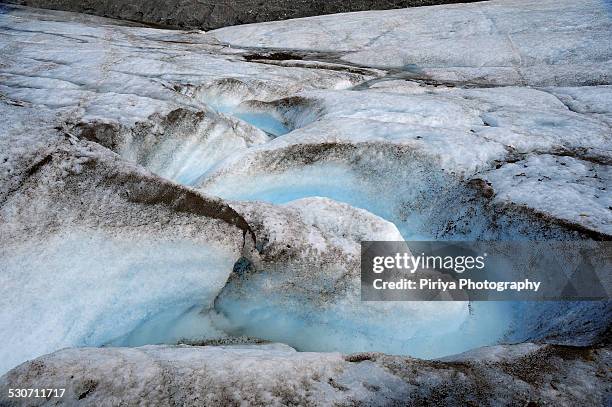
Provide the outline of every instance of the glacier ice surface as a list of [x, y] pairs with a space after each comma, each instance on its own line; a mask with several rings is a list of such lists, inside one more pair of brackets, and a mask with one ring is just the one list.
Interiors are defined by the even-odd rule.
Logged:
[[[3, 343], [0, 370], [4, 371], [23, 361], [64, 347], [87, 346], [99, 346], [115, 341], [119, 344], [135, 344], [167, 342], [188, 334], [202, 335], [205, 331], [201, 328], [194, 332], [194, 324], [205, 328], [207, 320], [193, 311], [210, 309], [215, 296], [225, 283], [233, 265], [235, 255], [221, 247], [208, 246], [188, 241], [155, 241], [114, 238], [106, 234], [83, 230], [53, 236], [43, 241], [32, 240], [2, 251], [0, 270], [0, 339]], [[174, 326], [175, 332], [168, 332], [168, 327], [178, 322], [185, 326]], [[136, 336], [128, 334], [137, 329]]]
[[[597, 0], [493, 2], [440, 8], [445, 17], [432, 25], [431, 8], [365, 13], [229, 28], [206, 34], [111, 25], [107, 20], [16, 8], [0, 16], [4, 57], [0, 70], [1, 112], [11, 118], [1, 131], [9, 165], [2, 162], [3, 195], [18, 196], [22, 205], [6, 209], [8, 215], [46, 207], [48, 201], [34, 199], [15, 186], [29, 167], [24, 165], [11, 177], [12, 164], [59, 144], [56, 155], [77, 156], [66, 144], [83, 142], [61, 132], [42, 142], [36, 138], [56, 125], [70, 133], [70, 124], [104, 123], [126, 131], [125, 143], [114, 147], [119, 165], [135, 162], [162, 176], [228, 199], [268, 201], [245, 203], [264, 210], [289, 211], [302, 204], [302, 222], [260, 227], [274, 243], [260, 239], [263, 260], [245, 282], [231, 274], [238, 253], [190, 240], [142, 240], [95, 234], [92, 227], [53, 236], [32, 236], [17, 245], [3, 245], [0, 283], [2, 370], [34, 356], [66, 346], [137, 345], [236, 334], [287, 342], [302, 350], [372, 350], [429, 357], [456, 352], [500, 340], [508, 327], [514, 327], [514, 340], [544, 339], [559, 330], [567, 343], [577, 331], [588, 345], [588, 327], [609, 319], [610, 309], [582, 303], [518, 308], [533, 321], [514, 319], [514, 304], [473, 304], [471, 315], [465, 303], [443, 304], [356, 305], [346, 292], [354, 294], [357, 236], [337, 214], [328, 214], [314, 202], [297, 204], [293, 200], [321, 196], [335, 199], [318, 203], [346, 214], [355, 206], [387, 219], [385, 232], [408, 239], [451, 238], [567, 238], [575, 235], [560, 227], [545, 236], [529, 216], [511, 228], [499, 213], [488, 213], [491, 203], [525, 208], [597, 233], [610, 234], [609, 192], [602, 192], [609, 182], [610, 103], [609, 71], [610, 25]], [[244, 46], [282, 46], [311, 51], [343, 51], [342, 60], [367, 66], [367, 74], [356, 74], [343, 64], [288, 66], [246, 62], [243, 49], [221, 45], [216, 39]], [[297, 270], [281, 247], [290, 243], [334, 259], [326, 269], [314, 261], [310, 270]], [[205, 114], [197, 131], [180, 131], [187, 122], [160, 124], [179, 109]], [[487, 200], [465, 185], [474, 177], [486, 178], [495, 197]], [[395, 80], [376, 80], [372, 65], [400, 70]], [[67, 224], [88, 218], [90, 214], [56, 208]], [[347, 271], [345, 292], [322, 291], [328, 280], [341, 281]], [[308, 280], [307, 290], [286, 291], [284, 285]], [[140, 125], [148, 138], [129, 144]], [[76, 162], [61, 170], [79, 172], [85, 163]], [[111, 222], [116, 213], [129, 208], [127, 204], [108, 212]], [[114, 192], [105, 191], [96, 203], [102, 205]], [[452, 88], [453, 84], [480, 85], [484, 88]], [[485, 44], [490, 52], [474, 49], [473, 43]], [[301, 242], [292, 227], [308, 234]], [[300, 105], [305, 99], [316, 101], [317, 107]], [[37, 121], [44, 112], [53, 123]], [[63, 180], [51, 179], [62, 193]], [[537, 11], [527, 14], [520, 10], [526, 5]], [[603, 180], [590, 179], [594, 168]], [[442, 82], [431, 87], [426, 80]]]

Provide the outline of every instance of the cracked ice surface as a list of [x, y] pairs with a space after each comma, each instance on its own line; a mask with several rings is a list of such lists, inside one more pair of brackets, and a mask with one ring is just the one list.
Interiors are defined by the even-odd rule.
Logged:
[[340, 52], [344, 61], [369, 67], [405, 69], [417, 76], [422, 75], [444, 81], [507, 85], [575, 85], [608, 84], [610, 80], [612, 47], [608, 40], [611, 27], [610, 10], [605, 0], [565, 1], [548, 0], [544, 1], [497, 1], [396, 10], [349, 13], [235, 27], [225, 27], [211, 32], [219, 41], [242, 47], [282, 48], [296, 50]]
[[[524, 205], [563, 221], [573, 223], [590, 230], [608, 234], [610, 221], [608, 179], [605, 175], [612, 155], [610, 148], [612, 138], [609, 126], [596, 118], [571, 111], [556, 97], [543, 90], [512, 87], [485, 89], [463, 89], [449, 88], [424, 91], [408, 90], [403, 94], [364, 91], [318, 91], [301, 93], [301, 97], [318, 101], [323, 111], [319, 119], [282, 137], [230, 157], [201, 181], [202, 189], [213, 194], [233, 199], [260, 199], [280, 203], [306, 196], [326, 196], [367, 209], [394, 222], [406, 238], [442, 237], [445, 233], [445, 221], [471, 223], [461, 232], [464, 236], [500, 238], [490, 234], [493, 228], [486, 212], [478, 218], [479, 226], [474, 219], [452, 218], [445, 202], [464, 199], [462, 178], [486, 178], [500, 197], [519, 187], [502, 181], [513, 178], [485, 176], [485, 170], [493, 171], [506, 161], [514, 161], [530, 154], [570, 155], [588, 167], [592, 161], [603, 163], [595, 166], [603, 178], [596, 182], [578, 182], [582, 191], [580, 198], [588, 216], [579, 217], [575, 200], [546, 200], [550, 193], [542, 179], [530, 184], [528, 191], [537, 191], [538, 197], [510, 200], [510, 204]], [[560, 168], [556, 182], [557, 193], [572, 196], [571, 188], [573, 175], [561, 169], [564, 162], [533, 161], [534, 166], [556, 165]], [[612, 97], [609, 86], [597, 90], [601, 98]], [[511, 226], [505, 234], [509, 238], [520, 238]]]
[[[610, 19], [597, 0], [574, 1], [495, 1], [477, 4], [351, 14], [228, 28], [207, 34], [124, 26], [101, 18], [10, 7], [0, 17], [0, 114], [8, 119], [0, 129], [0, 228], [2, 259], [2, 370], [32, 357], [66, 346], [134, 345], [246, 335], [287, 342], [301, 350], [379, 351], [434, 357], [498, 342], [512, 325], [517, 340], [590, 345], [609, 324], [610, 305], [572, 304], [562, 309], [527, 308], [531, 321], [522, 321], [501, 305], [481, 304], [469, 314], [465, 303], [369, 305], [358, 302], [358, 242], [367, 239], [431, 238], [454, 239], [543, 239], [610, 238], [610, 197]], [[286, 48], [280, 57], [260, 46]], [[172, 351], [165, 359], [182, 358], [181, 351]], [[255, 357], [273, 360], [276, 351]], [[330, 400], [339, 397], [332, 385]]]

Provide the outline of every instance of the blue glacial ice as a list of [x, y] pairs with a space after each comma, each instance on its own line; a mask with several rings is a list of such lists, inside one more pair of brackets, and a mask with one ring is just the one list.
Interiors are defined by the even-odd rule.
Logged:
[[350, 302], [321, 306], [314, 305], [309, 301], [296, 295], [292, 298], [274, 298], [266, 294], [265, 285], [275, 276], [262, 273], [255, 278], [249, 279], [247, 293], [242, 290], [234, 293], [231, 285], [225, 288], [216, 303], [216, 310], [224, 316], [223, 329], [231, 335], [251, 336], [288, 344], [301, 351], [336, 351], [345, 353], [371, 351], [425, 358], [434, 358], [462, 352], [477, 347], [496, 343], [503, 338], [514, 317], [512, 305], [507, 303], [474, 303], [468, 315], [467, 303], [394, 303], [387, 305], [373, 303], [356, 305]]
[[290, 130], [287, 125], [280, 120], [269, 113], [261, 112], [237, 112], [234, 116], [274, 136], [280, 136], [289, 132]]
[[221, 247], [207, 246], [189, 241], [153, 240], [114, 237], [108, 234], [84, 231], [67, 235], [57, 235], [44, 241], [31, 241], [2, 254], [0, 269], [0, 339], [3, 343], [0, 360], [0, 371], [4, 371], [27, 359], [65, 347], [117, 344], [170, 343], [184, 336], [199, 338], [206, 337], [207, 318], [195, 311], [209, 309], [232, 269], [235, 255]]
[[[526, 16], [520, 5], [482, 3], [500, 24], [491, 35], [491, 16], [448, 7], [443, 31], [410, 16], [411, 11], [391, 11], [393, 19], [381, 22], [379, 12], [227, 28], [211, 34], [223, 42], [317, 50], [319, 46], [345, 51], [344, 61], [393, 68], [415, 62], [411, 73], [430, 76], [433, 80], [505, 86], [476, 89], [429, 85], [417, 81], [371, 82], [371, 89], [341, 91], [369, 78], [339, 70], [257, 64], [245, 61], [238, 49], [217, 55], [219, 44], [205, 35], [116, 26], [110, 29], [91, 20], [42, 19], [21, 9], [19, 16], [0, 12], [3, 26], [15, 34], [4, 39], [6, 56], [1, 108], [11, 129], [0, 128], [6, 170], [19, 170], [3, 180], [3, 215], [9, 219], [32, 206], [43, 213], [50, 200], [19, 186], [19, 174], [28, 173], [23, 157], [38, 156], [49, 146], [61, 144], [56, 154], [84, 163], [56, 167], [35, 179], [66, 196], [78, 209], [54, 207], [53, 214], [70, 226], [84, 220], [82, 232], [73, 227], [46, 240], [24, 228], [23, 239], [7, 239], [0, 248], [0, 372], [32, 357], [68, 346], [137, 345], [244, 335], [285, 342], [301, 350], [378, 351], [426, 357], [440, 356], [504, 340], [528, 341], [557, 332], [564, 339], [609, 319], [609, 306], [547, 304], [543, 306], [485, 303], [383, 304], [360, 304], [354, 283], [358, 281], [356, 262], [357, 237], [345, 238], [355, 227], [341, 223], [341, 214], [355, 214], [343, 206], [333, 227], [309, 218], [275, 228], [252, 221], [262, 253], [276, 244], [269, 258], [258, 259], [255, 272], [231, 273], [241, 253], [189, 238], [177, 240], [99, 232], [109, 219], [117, 219], [135, 204], [128, 200], [109, 210], [96, 222], [77, 204], [82, 197], [63, 187], [90, 184], [94, 190], [109, 179], [74, 179], [94, 150], [73, 147], [88, 144], [67, 133], [42, 140], [42, 127], [56, 128], [55, 120], [116, 122], [129, 129], [150, 124], [136, 142], [118, 146], [114, 152], [164, 177], [227, 199], [267, 201], [273, 208], [306, 197], [329, 197], [380, 216], [396, 226], [404, 239], [531, 239], [572, 237], [554, 229], [550, 235], [539, 234], [541, 222], [509, 221], [506, 209], [515, 203], [556, 220], [571, 221], [589, 230], [610, 224], [608, 199], [599, 185], [610, 179], [602, 169], [596, 181], [592, 161], [609, 160], [609, 86], [581, 86], [607, 82], [610, 70], [599, 62], [609, 50], [609, 20], [593, 0], [585, 3], [590, 11], [584, 16], [573, 1], [548, 1], [534, 19]], [[184, 121], [155, 134], [160, 118], [180, 108], [208, 114], [195, 131], [181, 131]], [[241, 94], [223, 94], [219, 99], [193, 98], [176, 91], [188, 84], [201, 89], [221, 81], [248, 88]], [[484, 199], [469, 183], [473, 176], [486, 177], [496, 197]], [[517, 49], [507, 41], [509, 35], [525, 35], [517, 50], [528, 56], [529, 66], [516, 66]], [[95, 196], [95, 204], [115, 199], [125, 192], [120, 184]], [[150, 207], [162, 201], [189, 206], [189, 195], [162, 195]], [[467, 30], [460, 41], [445, 35], [461, 26]], [[344, 291], [324, 290], [330, 281], [345, 282]], [[494, 53], [474, 49], [474, 39], [486, 42]], [[330, 29], [321, 43], [321, 30], [307, 26], [314, 21]], [[25, 222], [17, 216], [17, 222], [0, 224], [6, 230], [18, 229]], [[303, 100], [311, 98], [323, 103], [324, 112]], [[415, 34], [421, 47], [403, 46]], [[27, 112], [47, 113], [49, 124]], [[571, 39], [558, 48], [559, 31]], [[196, 234], [207, 239], [209, 230], [202, 226]], [[301, 241], [302, 259], [291, 249]], [[541, 16], [560, 24], [542, 26]], [[161, 223], [171, 214], [143, 222]], [[165, 41], [188, 36], [194, 42]], [[117, 168], [130, 167], [115, 157]], [[320, 208], [308, 207], [306, 212], [321, 213]], [[295, 24], [305, 26], [296, 36]], [[205, 104], [218, 112], [210, 116]], [[559, 160], [557, 154], [577, 156]], [[493, 213], [498, 203], [505, 211]]]

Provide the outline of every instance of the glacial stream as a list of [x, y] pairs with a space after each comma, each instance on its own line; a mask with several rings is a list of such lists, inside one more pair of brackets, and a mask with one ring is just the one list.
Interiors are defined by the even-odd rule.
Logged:
[[[449, 303], [419, 303], [363, 304], [361, 310], [343, 313], [342, 308], [334, 307], [325, 310], [297, 297], [289, 301], [266, 297], [259, 288], [276, 276], [263, 270], [249, 280], [246, 291], [234, 291], [231, 283], [215, 296], [208, 297], [204, 303], [183, 305], [152, 315], [129, 333], [106, 343], [112, 346], [137, 346], [148, 344], [185, 342], [190, 343], [205, 343], [212, 340], [233, 342], [237, 338], [256, 338], [260, 340], [286, 343], [302, 351], [338, 351], [346, 353], [366, 351], [374, 351], [425, 358], [436, 358], [503, 341], [515, 320], [514, 304], [501, 302]], [[252, 179], [236, 178], [201, 188], [204, 192], [233, 200], [265, 201], [275, 204], [284, 204], [301, 198], [318, 196], [331, 198], [371, 212], [395, 223], [406, 240], [435, 240], [423, 225], [430, 223], [427, 213], [414, 212], [403, 218], [398, 217], [397, 204], [393, 197], [380, 196], [376, 190], [377, 179], [364, 181], [364, 174], [342, 163], [327, 162], [290, 169], [283, 173], [254, 174]], [[262, 130], [272, 137], [279, 137], [293, 130], [278, 114], [220, 105], [215, 105], [213, 110], [226, 115], [231, 115]], [[394, 171], [399, 175], [392, 185], [405, 185], [407, 189], [422, 186], [417, 176], [409, 174], [413, 167], [402, 168], [403, 162], [391, 164], [385, 171]], [[213, 164], [203, 165], [192, 158], [186, 163], [173, 163], [192, 175], [189, 179], [207, 180], [197, 174], [198, 168], [210, 168]], [[453, 235], [452, 239], [470, 239], [469, 235]], [[444, 182], [444, 177], [434, 175], [429, 179]], [[379, 154], [365, 150], [362, 155]]]

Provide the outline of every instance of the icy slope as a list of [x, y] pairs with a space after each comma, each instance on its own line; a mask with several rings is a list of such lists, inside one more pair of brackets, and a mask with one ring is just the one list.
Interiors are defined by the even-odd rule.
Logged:
[[[602, 1], [564, 2], [495, 1], [465, 5], [338, 15], [219, 29], [210, 34], [233, 46], [283, 49], [290, 61], [274, 61], [272, 55], [259, 51], [261, 63], [299, 66], [317, 59], [349, 62], [360, 68], [385, 68], [387, 74], [343, 92], [302, 92], [301, 97], [317, 101], [323, 108], [317, 120], [281, 139], [245, 152], [239, 157], [231, 158], [201, 183], [203, 189], [222, 196], [281, 202], [303, 196], [326, 195], [365, 208], [396, 223], [405, 237], [438, 237], [519, 238], [524, 235], [562, 237], [564, 232], [527, 230], [520, 225], [534, 217], [557, 226], [573, 229], [592, 237], [607, 238], [612, 230], [608, 169], [611, 160], [612, 130], [609, 123], [611, 92], [610, 85], [612, 47], [607, 39], [612, 33], [609, 9]], [[556, 178], [545, 175], [523, 184], [523, 171], [513, 171], [518, 161], [533, 174], [555, 173]], [[582, 181], [564, 167], [571, 156], [574, 168], [584, 168], [590, 175]], [[240, 179], [252, 176], [265, 181], [239, 190], [233, 187]], [[543, 86], [547, 88], [505, 87], [499, 85]], [[478, 224], [464, 211], [478, 213]], [[549, 160], [539, 160], [538, 155], [547, 154]], [[468, 198], [472, 192], [485, 197]], [[304, 163], [303, 154], [313, 157]]]
[[[284, 136], [233, 155], [200, 181], [202, 190], [231, 199], [261, 199], [279, 203], [305, 196], [328, 196], [371, 211], [394, 222], [406, 238], [430, 237], [517, 238], [543, 233], [534, 228], [525, 231], [520, 225], [528, 222], [521, 213], [523, 207], [529, 208], [527, 216], [536, 217], [542, 214], [549, 218], [556, 235], [562, 236], [564, 226], [596, 235], [610, 235], [612, 231], [611, 195], [608, 189], [612, 136], [609, 125], [595, 117], [571, 111], [554, 96], [544, 91], [526, 88], [459, 89], [418, 87], [401, 92], [394, 86], [358, 91], [319, 91], [302, 93], [300, 97], [321, 108], [318, 119]], [[537, 178], [529, 184], [520, 184], [525, 172], [544, 172], [556, 174]], [[567, 165], [569, 159], [590, 175], [579, 181]], [[601, 98], [612, 98], [612, 92], [608, 86], [597, 89]], [[476, 217], [467, 213], [468, 209], [480, 214]], [[552, 194], [566, 199], [549, 199]]]
[[[505, 341], [537, 341], [589, 346], [600, 345], [609, 329], [611, 303], [574, 303], [527, 306], [514, 313], [503, 304], [483, 303], [470, 309], [463, 303], [364, 304], [358, 300], [358, 243], [365, 239], [433, 238], [448, 239], [610, 239], [610, 206], [610, 27], [604, 3], [583, 0], [576, 2], [494, 1], [482, 4], [380, 13], [363, 13], [228, 29], [210, 34], [123, 26], [94, 17], [3, 6], [0, 16], [0, 115], [6, 119], [0, 127], [0, 314], [3, 370], [25, 360], [67, 346], [136, 345], [187, 341], [230, 340], [239, 335], [286, 342], [300, 350], [378, 351], [433, 357]], [[597, 404], [599, 393], [584, 390], [594, 381], [598, 385], [598, 356], [561, 363], [592, 379], [583, 382], [563, 381], [568, 391], [551, 392], [546, 375], [533, 378], [502, 364], [490, 372], [494, 379], [511, 369], [502, 389], [521, 388], [524, 401], [539, 397], [557, 404]], [[381, 375], [403, 387], [386, 373], [409, 377], [412, 363], [426, 367], [425, 380], [456, 392], [456, 376], [479, 383], [479, 369], [380, 356], [389, 362]], [[332, 30], [333, 44], [298, 45], [305, 32], [321, 34], [321, 28]], [[257, 48], [271, 28], [282, 34], [284, 49]], [[263, 401], [293, 390], [265, 382]], [[545, 347], [534, 370], [561, 362]], [[222, 44], [240, 31], [249, 48]], [[272, 364], [277, 353], [257, 352], [256, 360]], [[300, 358], [329, 361], [340, 356], [296, 354]], [[474, 49], [448, 48], [454, 39], [460, 44], [485, 44]], [[344, 380], [329, 397], [343, 399]], [[113, 350], [86, 350], [92, 359]], [[198, 348], [186, 348], [186, 358], [197, 358]], [[393, 57], [413, 59], [399, 68]], [[422, 397], [444, 397], [433, 388]], [[223, 394], [225, 387], [212, 385], [213, 393]], [[514, 356], [524, 346], [509, 347]], [[182, 358], [173, 353], [157, 359]], [[236, 365], [242, 356], [229, 354]], [[367, 400], [377, 385], [362, 395]]]
[[609, 84], [612, 50], [608, 35], [611, 28], [610, 9], [605, 0], [558, 1], [554, 0], [496, 0], [470, 4], [450, 5], [396, 10], [349, 13], [235, 27], [226, 27], [211, 32], [217, 39], [233, 46], [266, 48], [335, 53], [341, 60], [358, 65], [392, 69], [408, 78], [432, 79], [441, 81], [504, 85], [531, 85], [536, 86]]
[[[239, 405], [268, 406], [301, 405], [352, 405], [385, 406], [392, 405], [429, 406], [433, 404], [449, 406], [482, 405], [527, 405], [531, 403], [570, 406], [598, 406], [604, 404], [610, 390], [610, 351], [605, 349], [573, 348], [529, 344], [491, 347], [439, 361], [429, 361], [378, 354], [352, 354], [296, 352], [285, 345], [271, 344], [256, 346], [190, 347], [149, 346], [137, 348], [95, 349], [89, 348], [63, 350], [23, 364], [0, 378], [0, 402], [12, 406], [6, 389], [23, 386], [33, 388], [49, 387], [66, 388], [63, 403], [91, 406], [121, 403], [134, 404], [200, 406]], [[34, 399], [37, 405], [49, 405], [56, 400]]]
[[[118, 159], [115, 155], [95, 144], [50, 137], [44, 155], [29, 162], [23, 177], [6, 190], [0, 211], [0, 234], [2, 238], [0, 249], [0, 339], [3, 343], [0, 370], [5, 370], [29, 358], [68, 346], [99, 346], [133, 330], [145, 321], [156, 318], [158, 314], [172, 314], [175, 321], [191, 307], [210, 308], [217, 293], [224, 285], [250, 234], [248, 226], [240, 216], [218, 200], [207, 198], [151, 175]], [[1, 142], [5, 149], [12, 149], [22, 141], [3, 134]], [[176, 332], [177, 340], [185, 333]]]
[[[485, 76], [479, 83], [487, 88], [470, 89], [439, 87], [439, 78], [412, 74], [408, 71], [372, 69], [373, 59], [356, 68], [341, 61], [353, 38], [346, 34], [333, 52], [251, 49], [221, 46], [213, 36], [226, 40], [235, 29], [248, 34], [252, 42], [271, 29], [295, 33], [283, 46], [291, 48], [309, 26], [313, 32], [341, 17], [347, 23], [333, 26], [338, 30], [352, 31], [358, 22], [370, 23], [390, 17], [388, 12], [359, 13], [224, 29], [209, 35], [89, 23], [91, 18], [73, 16], [70, 23], [59, 21], [62, 15], [16, 9], [4, 15], [2, 22], [8, 42], [0, 87], [6, 98], [61, 111], [61, 128], [104, 145], [165, 177], [233, 199], [265, 199], [277, 203], [308, 196], [327, 196], [367, 209], [396, 223], [405, 237], [464, 236], [494, 238], [526, 235], [523, 225], [544, 214], [546, 222], [599, 238], [610, 235], [609, 190], [597, 185], [586, 186], [582, 199], [596, 210], [581, 217], [574, 200], [500, 200], [491, 210], [489, 195], [514, 196], [509, 183], [485, 184], [486, 173], [535, 153], [566, 156], [607, 165], [610, 161], [609, 86], [526, 88], [508, 87], [488, 88], [498, 82]], [[553, 41], [559, 33], [591, 45], [576, 49], [575, 42], [564, 42], [552, 59], [544, 47], [526, 43], [521, 65], [542, 73], [561, 68], [581, 73], [585, 84], [607, 83], [600, 70], [608, 71], [609, 41], [595, 40], [611, 34], [604, 4], [586, 0], [580, 3], [541, 4], [501, 2], [396, 11], [386, 35], [408, 41], [415, 35], [425, 35], [434, 42], [496, 34], [487, 24], [469, 24], [494, 14], [498, 29], [520, 33], [526, 28], [542, 29], [539, 23], [545, 16], [550, 22], [546, 31], [537, 32], [542, 41]], [[438, 34], [417, 29], [405, 30], [403, 24], [415, 24], [415, 17], [438, 20], [439, 12], [457, 22]], [[287, 167], [294, 159], [284, 155], [308, 154], [310, 162], [299, 161], [293, 175], [274, 169], [279, 156]], [[486, 66], [483, 61], [464, 61], [453, 64], [439, 62], [437, 69], [449, 73], [458, 65]], [[346, 147], [337, 161], [324, 159], [337, 141]], [[544, 180], [529, 184], [535, 195], [544, 196], [550, 189]], [[378, 197], [396, 189], [404, 199], [384, 203]], [[556, 73], [551, 85], [574, 85], [577, 81]], [[365, 42], [353, 46], [375, 51], [379, 41]], [[461, 213], [445, 214], [448, 200]], [[471, 210], [484, 215], [473, 225]], [[574, 66], [576, 58], [589, 62], [587, 67]], [[369, 36], [377, 30], [359, 30], [354, 34]], [[568, 182], [559, 185], [570, 190], [559, 194], [573, 196]], [[520, 7], [538, 10], [523, 15]], [[36, 43], [20, 37], [36, 36]], [[552, 233], [533, 231], [535, 237]], [[515, 211], [507, 220], [508, 208]]]
[[[469, 314], [467, 302], [408, 302], [402, 303], [362, 302], [360, 292], [360, 242], [364, 240], [401, 241], [401, 235], [393, 225], [365, 211], [324, 198], [307, 198], [276, 206], [272, 204], [231, 202], [231, 207], [243, 216], [255, 232], [260, 249], [251, 262], [241, 262], [215, 301], [215, 309], [226, 318], [227, 323], [221, 325], [226, 332], [238, 336], [243, 335], [287, 343], [302, 351], [350, 351], [383, 350], [389, 353], [431, 357], [461, 352], [476, 346], [493, 343], [502, 337], [512, 321], [512, 310], [506, 305], [473, 308]], [[471, 329], [475, 325], [480, 327], [478, 331]]]
[[[359, 240], [398, 240], [402, 237], [393, 225], [371, 214], [327, 199], [306, 199], [281, 207], [259, 203], [225, 202], [166, 181], [130, 163], [96, 143], [60, 133], [47, 121], [55, 118], [47, 111], [3, 104], [2, 111], [14, 119], [0, 139], [5, 151], [12, 151], [11, 161], [5, 160], [6, 179], [0, 217], [0, 231], [2, 236], [0, 280], [1, 284], [2, 371], [35, 356], [68, 346], [134, 345], [218, 338], [243, 334], [271, 339], [280, 334], [287, 342], [305, 345], [286, 327], [265, 322], [263, 295], [276, 295], [279, 301], [266, 304], [295, 326], [302, 324], [304, 316], [316, 326], [336, 325], [335, 342], [350, 335], [351, 327], [360, 322], [365, 340], [372, 342], [381, 335], [379, 317], [383, 313], [399, 316], [401, 312], [423, 313], [423, 319], [405, 319], [404, 334], [411, 336], [433, 319], [451, 331], [468, 317], [465, 303], [447, 303], [444, 314], [429, 303], [392, 308], [384, 305], [366, 307], [359, 302], [358, 273]], [[254, 273], [253, 279], [237, 287], [226, 283], [231, 274], [234, 283], [243, 276], [242, 264]], [[330, 315], [341, 314], [342, 326], [320, 313], [324, 307]], [[251, 307], [255, 315], [245, 323], [246, 307]], [[29, 139], [23, 137], [32, 125], [38, 126]], [[258, 284], [267, 281], [268, 292], [259, 291]]]

